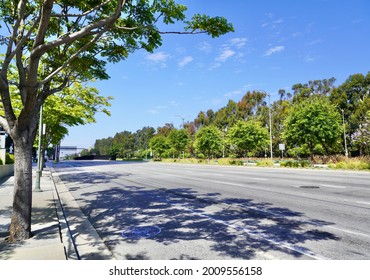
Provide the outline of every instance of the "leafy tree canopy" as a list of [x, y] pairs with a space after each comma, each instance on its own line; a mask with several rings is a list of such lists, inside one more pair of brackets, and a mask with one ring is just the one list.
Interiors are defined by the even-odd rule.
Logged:
[[248, 156], [252, 156], [257, 152], [262, 150], [268, 146], [268, 141], [269, 137], [268, 132], [266, 128], [261, 126], [260, 122], [253, 120], [247, 121], [238, 121], [237, 124], [232, 127], [228, 132], [228, 136], [232, 145], [234, 145], [239, 155], [243, 155], [247, 154]]
[[318, 144], [327, 152], [338, 147], [339, 142], [340, 144], [341, 128], [341, 118], [337, 109], [332, 105], [330, 103], [328, 97], [317, 96], [313, 96], [293, 105], [290, 113], [284, 123], [285, 129], [283, 135], [289, 147], [307, 147], [310, 155], [313, 156], [315, 148], [318, 149]]
[[200, 152], [204, 154], [209, 158], [213, 155], [214, 155], [222, 151], [223, 141], [222, 135], [220, 130], [217, 127], [213, 126], [209, 126], [205, 127], [202, 127], [196, 134], [195, 139], [195, 148]]

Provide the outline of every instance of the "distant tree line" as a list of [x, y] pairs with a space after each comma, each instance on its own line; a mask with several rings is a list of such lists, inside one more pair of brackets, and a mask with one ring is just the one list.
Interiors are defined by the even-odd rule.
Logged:
[[270, 156], [270, 119], [272, 150], [274, 155], [280, 155], [279, 144], [285, 144], [287, 156], [296, 157], [307, 157], [317, 155], [324, 155], [343, 154], [347, 151], [353, 156], [370, 154], [370, 100], [369, 96], [370, 86], [370, 71], [367, 75], [359, 74], [352, 75], [340, 86], [334, 86], [336, 78], [310, 81], [304, 84], [296, 84], [292, 86], [291, 91], [279, 90], [279, 98], [269, 105], [269, 95], [264, 91], [249, 91], [238, 101], [229, 100], [226, 106], [215, 112], [211, 109], [205, 111], [201, 111], [193, 121], [185, 123], [181, 129], [175, 128], [173, 124], [169, 123], [155, 129], [151, 127], [145, 127], [134, 133], [127, 131], [120, 132], [113, 137], [96, 140], [93, 152], [97, 154], [114, 154], [122, 158], [169, 157], [225, 157]]

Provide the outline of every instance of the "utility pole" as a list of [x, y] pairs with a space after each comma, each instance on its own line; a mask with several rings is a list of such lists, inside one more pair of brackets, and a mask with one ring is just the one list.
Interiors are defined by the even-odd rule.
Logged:
[[343, 127], [344, 140], [345, 150], [345, 156], [348, 157], [348, 152], [346, 138], [345, 126], [344, 113], [344, 109], [341, 109], [342, 111]]
[[182, 121], [182, 125], [184, 129], [185, 127], [185, 120], [187, 116], [174, 115], [176, 116], [174, 117], [177, 117], [181, 119]]
[[43, 107], [42, 105], [40, 109], [39, 126], [39, 130], [38, 149], [38, 159], [37, 163], [38, 167], [36, 173], [36, 179], [34, 192], [38, 192], [42, 191], [40, 187], [40, 179], [42, 175], [42, 163], [43, 163], [41, 151], [42, 151], [41, 146], [42, 146], [42, 142], [43, 124]]
[[268, 92], [267, 94], [269, 98], [269, 126], [270, 142], [270, 152], [271, 160], [273, 159], [272, 142], [272, 121], [271, 110], [270, 99], [270, 95]]

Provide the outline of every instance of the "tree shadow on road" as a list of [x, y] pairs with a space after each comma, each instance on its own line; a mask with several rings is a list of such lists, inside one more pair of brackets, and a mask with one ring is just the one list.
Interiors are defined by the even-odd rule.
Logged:
[[[170, 246], [186, 242], [190, 244], [205, 241], [213, 255], [219, 258], [251, 259], [258, 258], [260, 253], [272, 251], [290, 258], [304, 258], [312, 254], [305, 246], [306, 242], [318, 242], [326, 240], [338, 240], [338, 237], [321, 227], [332, 224], [324, 221], [315, 221], [307, 219], [304, 214], [285, 208], [279, 208], [269, 203], [258, 203], [250, 199], [232, 198], [223, 198], [218, 193], [200, 194], [190, 188], [186, 187], [167, 189], [156, 189], [132, 185], [121, 186], [92, 192], [85, 192], [79, 200], [82, 210], [111, 249], [120, 244], [139, 244], [142, 238], [126, 238], [121, 235], [122, 231], [135, 227], [153, 225], [162, 231], [149, 239], [162, 246]], [[149, 249], [138, 248], [136, 255], [128, 253], [123, 258], [130, 259], [152, 259]], [[178, 252], [176, 259], [190, 259], [197, 258], [196, 254], [192, 255], [187, 252]], [[75, 187], [69, 191], [77, 191], [79, 187]]]

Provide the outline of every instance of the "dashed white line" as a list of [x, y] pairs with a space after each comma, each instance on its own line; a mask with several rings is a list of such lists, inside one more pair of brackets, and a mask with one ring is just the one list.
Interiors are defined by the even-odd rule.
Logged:
[[356, 201], [356, 203], [363, 204], [370, 205], [370, 202], [358, 201]]
[[342, 189], [346, 189], [346, 187], [340, 186], [328, 185], [324, 184], [319, 186], [323, 187], [332, 188]]

